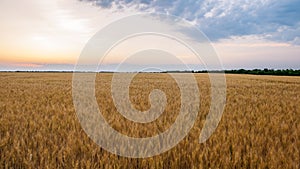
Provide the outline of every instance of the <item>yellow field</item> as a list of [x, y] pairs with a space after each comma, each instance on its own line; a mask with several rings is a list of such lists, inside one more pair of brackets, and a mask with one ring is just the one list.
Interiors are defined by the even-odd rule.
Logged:
[[[254, 76], [250, 75], [227, 75], [227, 101], [224, 113], [218, 127], [210, 139], [203, 144], [199, 144], [199, 136], [210, 106], [210, 83], [206, 74], [195, 74], [201, 94], [201, 107], [195, 124], [188, 136], [172, 149], [160, 155], [151, 158], [139, 159], [132, 159], [118, 156], [110, 153], [101, 148], [90, 139], [82, 129], [75, 112], [72, 99], [72, 73], [0, 73], [0, 168], [149, 168], [282, 168], [300, 168], [300, 77], [294, 77]], [[131, 122], [117, 112], [110, 94], [110, 87], [112, 74], [98, 74], [97, 78], [96, 93], [99, 107], [108, 123], [116, 130], [131, 137], [150, 137], [163, 131], [172, 125], [180, 109], [180, 93], [175, 81], [167, 74], [140, 74], [135, 77], [130, 87], [130, 98], [136, 108], [143, 111], [151, 108], [147, 98], [151, 90], [158, 88], [165, 91], [168, 100], [165, 112], [154, 122], [143, 124]]]

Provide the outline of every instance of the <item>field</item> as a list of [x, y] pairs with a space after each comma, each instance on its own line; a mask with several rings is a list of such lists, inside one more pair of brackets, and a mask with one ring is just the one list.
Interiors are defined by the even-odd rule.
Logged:
[[[203, 144], [199, 144], [199, 136], [210, 106], [210, 84], [207, 74], [195, 74], [201, 94], [201, 107], [195, 124], [188, 135], [177, 146], [162, 154], [149, 158], [139, 159], [122, 157], [110, 153], [101, 148], [88, 137], [82, 129], [75, 112], [72, 97], [72, 73], [0, 73], [0, 168], [150, 168], [277, 168], [300, 168], [300, 77], [263, 76], [245, 75], [226, 75], [227, 85], [227, 101], [224, 113], [218, 127], [210, 139]], [[110, 92], [112, 73], [97, 74], [96, 87], [96, 96], [100, 109], [108, 123], [119, 132], [132, 137], [150, 137], [163, 131], [170, 127], [176, 118], [180, 107], [180, 93], [175, 81], [167, 74], [138, 74], [131, 83], [130, 90], [130, 99], [136, 108], [143, 111], [150, 108], [148, 97], [151, 90], [158, 88], [165, 91], [168, 103], [164, 113], [154, 122], [144, 124], [136, 123], [128, 120], [118, 113], [113, 103]]]

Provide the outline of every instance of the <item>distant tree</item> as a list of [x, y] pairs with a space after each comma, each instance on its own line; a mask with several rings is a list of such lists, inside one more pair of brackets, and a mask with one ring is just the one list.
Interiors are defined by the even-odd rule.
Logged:
[[[243, 69], [233, 70], [225, 70], [224, 72], [228, 74], [246, 74], [263, 75], [273, 75], [290, 76], [300, 76], [300, 70], [286, 69], [279, 70], [281, 69], [279, 69], [277, 70], [265, 68], [263, 69], [257, 69], [247, 70]], [[206, 72], [201, 72], [204, 73]]]

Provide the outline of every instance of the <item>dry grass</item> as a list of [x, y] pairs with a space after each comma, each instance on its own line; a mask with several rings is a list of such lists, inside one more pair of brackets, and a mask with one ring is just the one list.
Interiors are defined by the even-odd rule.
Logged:
[[[114, 155], [98, 147], [83, 131], [77, 119], [72, 100], [72, 74], [56, 73], [0, 73], [0, 168], [148, 168], [300, 168], [300, 77], [253, 76], [249, 75], [227, 75], [227, 104], [221, 121], [217, 129], [210, 139], [205, 144], [198, 144], [198, 138], [210, 105], [209, 99], [210, 95], [208, 78], [206, 74], [196, 74], [201, 94], [201, 110], [194, 126], [187, 137], [171, 150], [155, 157], [143, 159], [131, 159]], [[180, 94], [175, 82], [166, 74], [140, 74], [136, 76], [130, 87], [131, 99], [137, 109], [146, 110], [150, 107], [148, 100], [148, 93], [155, 88], [159, 88], [165, 91], [168, 99], [168, 103], [165, 113], [157, 120], [148, 124], [136, 124], [126, 119], [116, 112], [110, 94], [110, 86], [111, 74], [98, 74], [96, 92], [101, 111], [110, 125], [120, 132], [133, 137], [148, 137], [166, 130], [174, 121], [178, 113], [180, 102]]]

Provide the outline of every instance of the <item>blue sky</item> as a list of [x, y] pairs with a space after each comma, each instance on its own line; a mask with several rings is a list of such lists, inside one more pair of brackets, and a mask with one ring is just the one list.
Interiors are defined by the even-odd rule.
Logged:
[[159, 12], [160, 13], [169, 14], [181, 17], [190, 21], [197, 25], [211, 40], [215, 41], [220, 39], [229, 38], [232, 36], [255, 35], [259, 35], [269, 40], [281, 42], [285, 42], [300, 45], [300, 0], [294, 0], [231, 0], [222, 1], [210, 0], [113, 0], [91, 0], [97, 5], [103, 8], [110, 8], [119, 11], [125, 8], [133, 7], [141, 11]]
[[[185, 19], [205, 33], [211, 41], [223, 64], [225, 69], [253, 68], [300, 69], [300, 0], [224, 0], [220, 1], [212, 0], [115, 0], [30, 0], [23, 1], [14, 0], [0, 0], [0, 47], [0, 70], [72, 70], [82, 50], [90, 38], [97, 32], [107, 25], [121, 18], [138, 13], [150, 12], [174, 15]], [[112, 67], [119, 63], [112, 61]], [[105, 68], [110, 69], [108, 64]]]

